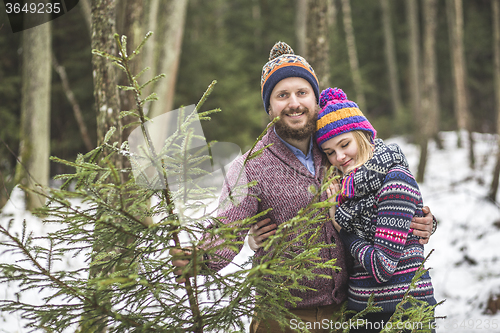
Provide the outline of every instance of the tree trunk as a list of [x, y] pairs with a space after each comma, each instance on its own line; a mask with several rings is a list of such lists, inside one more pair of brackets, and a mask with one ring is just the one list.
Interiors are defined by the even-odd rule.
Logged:
[[159, 26], [160, 36], [156, 52], [159, 63], [158, 68], [160, 73], [165, 73], [167, 77], [157, 82], [153, 89], [158, 95], [160, 100], [153, 103], [151, 105], [148, 117], [152, 118], [156, 116], [172, 110], [176, 83], [181, 51], [187, 7], [187, 0], [172, 0], [167, 3], [162, 1], [160, 5], [162, 15], [158, 15], [158, 22], [163, 23]]
[[435, 137], [439, 133], [440, 106], [439, 91], [437, 73], [438, 73], [436, 47], [436, 35], [438, 18], [437, 17], [437, 0], [431, 0], [427, 3], [429, 7], [425, 6], [423, 12], [425, 18], [425, 26], [426, 36], [424, 40], [424, 50], [425, 54], [424, 59], [424, 70], [423, 72], [425, 76], [424, 83], [425, 94], [427, 94], [430, 98], [430, 102], [427, 119], [428, 137], [430, 139]]
[[[420, 39], [418, 19], [418, 4], [417, 0], [406, 0], [406, 11], [409, 35], [408, 37], [409, 41], [409, 66], [410, 70], [409, 77], [409, 86], [411, 101], [411, 109], [413, 118], [416, 125], [423, 116], [421, 113], [420, 100], [421, 96], [420, 61]], [[419, 129], [418, 125], [414, 132], [418, 137]]]
[[[20, 143], [20, 161], [16, 169], [16, 183], [20, 183], [32, 189], [36, 189], [35, 184], [39, 184], [43, 186], [48, 186], [50, 173], [49, 161], [50, 149], [50, 99], [51, 89], [51, 23], [48, 22], [23, 31], [22, 42], [23, 57], [22, 70], [21, 130]], [[26, 197], [26, 208], [31, 211], [44, 205], [45, 197], [27, 192]], [[46, 14], [28, 14], [24, 16], [25, 23], [29, 24], [37, 20], [46, 21]]]
[[[154, 33], [149, 42], [144, 45], [142, 52], [140, 56], [141, 70], [147, 67], [151, 68], [143, 74], [142, 78], [143, 82], [147, 82], [158, 74], [157, 62], [155, 62], [155, 52], [158, 42], [158, 35], [157, 31], [158, 23], [160, 0], [149, 0], [145, 2], [145, 6], [143, 14], [146, 19], [145, 22], [145, 29], [143, 32], [143, 36], [150, 31]], [[150, 95], [152, 91], [152, 84], [143, 89], [144, 96]], [[149, 102], [145, 106], [145, 111], [147, 115], [150, 106]]]
[[305, 58], [309, 60], [307, 53], [307, 30], [308, 8], [308, 0], [296, 0], [295, 25], [296, 41], [297, 39], [296, 46], [297, 55], [298, 54]]
[[500, 0], [492, 0], [493, 38], [494, 71], [494, 82], [497, 120], [497, 159], [493, 175], [493, 179], [488, 196], [492, 201], [496, 201], [497, 192], [499, 184], [500, 172]]
[[[92, 59], [94, 78], [94, 92], [97, 114], [97, 136], [98, 144], [101, 143], [110, 127], [115, 126], [117, 130], [111, 140], [111, 142], [120, 142], [121, 122], [119, 118], [120, 107], [120, 103], [117, 86], [117, 70], [111, 61], [93, 54]], [[116, 56], [117, 51], [116, 46], [116, 42], [113, 36], [116, 31], [116, 0], [92, 0], [92, 49], [96, 49]]]
[[258, 0], [253, 0], [252, 11], [252, 18], [255, 22], [254, 37], [254, 46], [256, 51], [258, 52], [263, 49], [263, 45], [262, 40], [263, 42], [262, 29], [263, 26], [262, 21], [262, 15], [260, 1]]
[[330, 71], [329, 64], [329, 49], [328, 26], [327, 22], [328, 0], [309, 0], [308, 2], [306, 35], [307, 47], [307, 60], [314, 69], [319, 82], [320, 90], [329, 86]]
[[462, 0], [446, 0], [447, 13], [449, 33], [450, 47], [452, 55], [454, 86], [454, 95], [455, 113], [459, 132], [458, 142], [459, 148], [461, 145], [461, 139], [462, 131], [468, 131], [469, 141], [469, 162], [471, 169], [474, 169], [475, 160], [474, 157], [474, 146], [472, 136], [471, 118], [469, 114], [468, 105], [468, 92], [466, 87], [467, 73], [464, 57], [463, 34], [463, 15]]
[[396, 124], [402, 125], [404, 116], [399, 85], [397, 66], [396, 53], [394, 42], [394, 38], [391, 20], [391, 12], [389, 0], [380, 0], [382, 11], [382, 17], [384, 36], [386, 61], [388, 69], [391, 94], [391, 99], [393, 110], [393, 114], [396, 120]]
[[330, 32], [335, 27], [337, 19], [337, 8], [335, 4], [335, 0], [328, 0], [327, 19], [327, 24]]
[[[93, 54], [92, 57], [94, 88], [94, 93], [97, 115], [97, 144], [100, 145], [103, 141], [107, 132], [111, 127], [115, 127], [116, 131], [110, 139], [110, 143], [118, 142], [120, 147], [121, 141], [121, 132], [122, 128], [119, 116], [120, 110], [120, 100], [117, 87], [118, 83], [118, 77], [117, 68], [106, 58]], [[114, 36], [117, 30], [116, 25], [117, 0], [92, 0], [92, 25], [91, 44], [92, 48], [117, 57], [117, 48]], [[81, 332], [90, 331], [94, 333], [106, 333], [105, 321], [105, 317], [98, 317], [98, 320], [102, 320], [103, 329], [91, 331], [87, 326], [90, 318], [82, 317], [82, 323]], [[109, 162], [119, 170], [123, 168], [123, 160], [119, 154], [115, 154]], [[102, 250], [102, 245], [95, 243], [93, 246], [92, 261], [96, 260], [94, 256]], [[103, 272], [98, 268], [92, 267], [89, 274], [92, 279]], [[94, 231], [96, 240], [101, 230], [97, 225]], [[100, 298], [100, 293], [96, 290], [93, 297]], [[99, 299], [99, 302], [105, 303], [105, 300]], [[99, 209], [96, 214], [103, 214]], [[93, 317], [94, 315], [89, 313], [88, 316]]]
[[422, 112], [423, 116], [420, 120], [420, 129], [421, 137], [420, 141], [421, 153], [417, 174], [417, 182], [423, 182], [424, 178], [428, 151], [427, 147], [429, 138], [433, 136], [436, 130], [435, 124], [437, 123], [439, 105], [437, 79], [436, 54], [435, 47], [436, 43], [437, 13], [437, 0], [424, 0], [423, 5], [424, 29], [424, 55], [423, 70], [424, 76], [423, 85], [422, 106]]
[[[215, 19], [214, 30], [215, 34], [215, 41], [216, 45], [220, 47], [223, 46], [227, 38], [225, 23], [225, 18], [227, 10], [228, 5], [226, 0], [211, 0], [215, 3], [214, 10], [213, 14]], [[171, 1], [175, 3], [175, 0]]]
[[[143, 9], [145, 5], [142, 0], [123, 0], [118, 2], [116, 10], [117, 14], [116, 20], [117, 32], [120, 36], [126, 35], [127, 39], [127, 53], [130, 54], [143, 39], [146, 33], [146, 20]], [[136, 108], [135, 98], [131, 91], [119, 90], [119, 100], [120, 109], [124, 111]], [[140, 73], [141, 69], [140, 55], [130, 63], [130, 68], [132, 73]], [[129, 85], [128, 79], [123, 71], [118, 71], [118, 85]], [[135, 127], [128, 127], [121, 132], [121, 141], [127, 141], [129, 136]], [[124, 127], [131, 122], [137, 120], [133, 117], [125, 117], [121, 119], [121, 125]], [[123, 159], [123, 167], [130, 168], [131, 166], [128, 159]]]
[[361, 74], [359, 68], [359, 64], [356, 47], [354, 31], [352, 23], [352, 17], [351, 13], [350, 0], [341, 0], [342, 7], [344, 27], [346, 36], [346, 42], [349, 60], [350, 65], [353, 78], [353, 81], [356, 94], [356, 102], [362, 111], [366, 113], [366, 107], [365, 98]]
[[92, 28], [92, 24], [91, 5], [91, 1], [89, 0], [83, 0], [80, 2], [81, 6], [80, 8], [88, 29], [89, 35], [91, 38]]

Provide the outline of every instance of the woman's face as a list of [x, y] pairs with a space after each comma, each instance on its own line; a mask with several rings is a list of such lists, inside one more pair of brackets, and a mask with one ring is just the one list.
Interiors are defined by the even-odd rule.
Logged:
[[323, 143], [321, 147], [327, 156], [331, 164], [336, 167], [345, 174], [346, 173], [352, 170], [356, 163], [358, 152], [358, 144], [351, 131], [337, 136]]

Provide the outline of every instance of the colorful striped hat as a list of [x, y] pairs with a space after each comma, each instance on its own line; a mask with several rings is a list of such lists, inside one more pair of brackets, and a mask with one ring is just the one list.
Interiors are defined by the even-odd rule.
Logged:
[[356, 103], [348, 100], [346, 95], [340, 88], [328, 88], [322, 91], [320, 98], [320, 103], [321, 110], [318, 115], [315, 137], [319, 147], [328, 140], [341, 134], [357, 130], [367, 131], [371, 133], [372, 143], [376, 136], [376, 131], [371, 124], [363, 114]]
[[270, 101], [270, 96], [276, 84], [283, 79], [290, 77], [299, 77], [307, 80], [311, 85], [314, 91], [317, 100], [319, 103], [319, 83], [313, 69], [304, 58], [298, 55], [295, 55], [293, 49], [287, 44], [283, 42], [277, 42], [270, 51], [269, 61], [263, 66], [261, 80], [261, 92], [264, 105], [266, 112], [268, 112]]

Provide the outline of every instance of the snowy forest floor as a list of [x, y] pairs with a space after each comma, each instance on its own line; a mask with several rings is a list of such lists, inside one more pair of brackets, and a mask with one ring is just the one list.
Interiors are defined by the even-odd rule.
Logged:
[[[486, 304], [490, 295], [500, 295], [500, 204], [486, 199], [492, 177], [496, 150], [496, 137], [492, 135], [475, 133], [475, 146], [476, 168], [471, 170], [468, 162], [467, 147], [457, 148], [457, 134], [453, 132], [441, 132], [444, 148], [439, 151], [434, 143], [430, 144], [425, 182], [420, 184], [425, 204], [429, 206], [439, 222], [438, 228], [426, 248], [427, 253], [434, 249], [426, 267], [432, 267], [431, 276], [435, 291], [436, 300], [440, 301], [446, 299], [445, 303], [437, 308], [436, 316], [448, 316], [437, 322], [438, 327], [437, 332], [500, 332], [500, 313], [486, 315]], [[21, 191], [17, 188], [0, 215], [0, 224], [6, 226], [12, 218], [18, 225], [25, 219], [29, 229], [37, 233], [46, 233], [48, 227], [24, 210]], [[23, 328], [24, 322], [19, 314], [0, 313], [0, 332], [18, 333], [30, 331]], [[398, 143], [406, 155], [414, 175], [418, 164], [419, 150], [417, 146], [407, 143], [403, 137], [387, 139], [386, 143]], [[16, 287], [3, 285], [0, 288], [0, 299], [15, 298]], [[23, 296], [24, 300], [41, 303], [41, 295], [35, 291], [29, 291]], [[253, 252], [245, 246], [243, 251], [235, 260], [242, 262]], [[1, 262], [13, 262], [17, 258], [2, 252]], [[71, 260], [64, 264], [70, 266], [83, 264]], [[462, 142], [467, 142], [465, 135]]]

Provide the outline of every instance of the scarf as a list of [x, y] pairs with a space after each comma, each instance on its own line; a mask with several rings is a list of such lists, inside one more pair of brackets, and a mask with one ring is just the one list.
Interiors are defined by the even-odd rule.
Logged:
[[406, 158], [397, 144], [391, 144], [387, 145], [380, 139], [376, 139], [373, 157], [364, 164], [343, 176], [340, 193], [337, 196], [338, 205], [335, 215], [336, 222], [349, 233], [354, 233], [359, 237], [373, 243], [376, 230], [376, 224], [371, 222], [376, 214], [377, 204], [376, 199], [376, 195], [382, 186], [389, 170], [396, 165], [400, 165], [409, 168]]

